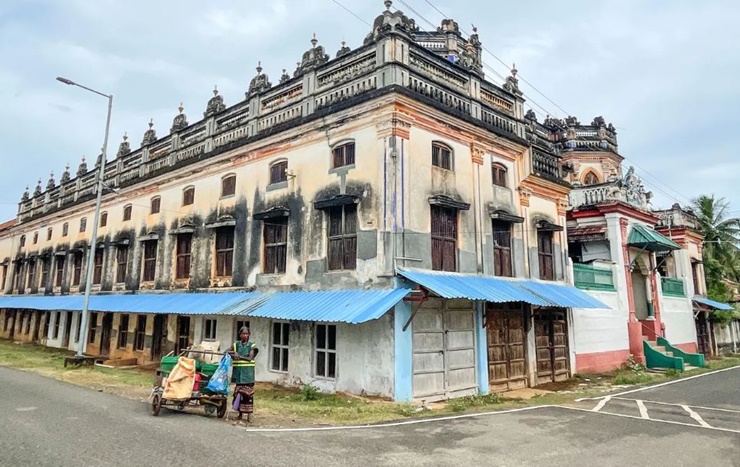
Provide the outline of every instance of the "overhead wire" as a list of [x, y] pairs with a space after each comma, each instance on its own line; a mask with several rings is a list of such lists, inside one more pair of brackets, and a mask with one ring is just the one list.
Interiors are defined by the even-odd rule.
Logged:
[[[674, 195], [677, 195], [689, 203], [693, 202], [691, 198], [674, 189], [647, 170], [638, 165], [635, 161], [622, 155], [624, 159], [629, 161], [645, 175], [649, 176], [656, 182], [648, 182], [654, 189], [677, 202], [681, 203], [683, 202]], [[517, 74], [517, 78], [530, 87], [558, 109], [566, 115], [572, 115], [562, 107], [519, 74]], [[501, 59], [486, 47], [482, 45], [482, 49], [503, 65], [508, 67], [508, 64]], [[430, 0], [423, 0], [444, 18], [450, 18], [442, 11]], [[548, 115], [556, 115], [534, 101], [528, 95], [527, 100], [542, 110]], [[412, 11], [416, 11], [403, 0], [397, 0], [401, 3], [407, 6]], [[670, 194], [656, 185], [661, 185], [675, 194]], [[425, 22], [435, 25], [416, 12]], [[465, 34], [470, 36], [461, 26], [460, 30]]]

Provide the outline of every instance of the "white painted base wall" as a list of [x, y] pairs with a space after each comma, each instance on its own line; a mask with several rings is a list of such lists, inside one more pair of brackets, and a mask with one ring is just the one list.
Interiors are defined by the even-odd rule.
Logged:
[[[223, 352], [236, 341], [237, 321], [248, 320], [252, 339], [260, 351], [256, 360], [256, 381], [269, 382], [287, 386], [299, 386], [310, 384], [325, 392], [343, 392], [392, 397], [394, 392], [394, 326], [393, 313], [389, 312], [380, 319], [357, 325], [337, 323], [336, 379], [327, 379], [315, 377], [315, 326], [308, 322], [293, 322], [290, 327], [289, 344], [288, 372], [271, 371], [272, 356], [271, 339], [273, 322], [281, 322], [263, 318], [247, 317], [207, 317], [217, 320], [216, 337]], [[193, 317], [195, 321], [195, 343], [200, 343], [204, 337], [204, 317]]]
[[586, 309], [572, 309], [573, 323], [573, 337], [571, 351], [576, 354], [587, 354], [629, 349], [629, 338], [627, 325], [629, 313], [627, 309], [620, 309], [619, 297], [617, 292], [607, 292], [587, 291], [587, 293], [612, 308], [604, 310]]
[[667, 297], [664, 296], [662, 300], [661, 319], [665, 326], [665, 338], [672, 344], [696, 343], [697, 339], [696, 332], [696, 328], [691, 301], [687, 298]]
[[736, 320], [726, 325], [728, 326], [721, 327], [715, 323], [714, 329], [715, 337], [717, 345], [719, 348], [720, 353], [724, 354], [740, 352], [740, 320]]

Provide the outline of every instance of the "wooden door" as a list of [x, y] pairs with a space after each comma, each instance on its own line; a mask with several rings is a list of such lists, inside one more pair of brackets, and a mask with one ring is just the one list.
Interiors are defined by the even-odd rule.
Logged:
[[167, 315], [158, 315], [160, 314], [154, 316], [153, 332], [151, 352], [151, 360], [156, 361], [162, 358], [162, 352], [167, 333]]
[[413, 331], [413, 393], [415, 398], [427, 400], [439, 400], [444, 399], [445, 389], [445, 358], [444, 335], [444, 312], [439, 309], [420, 309], [412, 321]]
[[186, 349], [190, 346], [190, 316], [177, 316], [177, 340], [176, 353], [178, 354], [182, 351]]
[[37, 310], [34, 314], [35, 318], [33, 328], [33, 332], [32, 339], [35, 343], [39, 341], [40, 326], [42, 317], [42, 312]]
[[705, 356], [709, 356], [709, 351], [710, 347], [708, 338], [706, 322], [706, 318], [703, 312], [699, 312], [695, 320], [695, 324], [697, 337], [697, 342], [698, 352], [704, 354]]
[[109, 355], [110, 347], [110, 343], [112, 330], [113, 320], [113, 313], [105, 313], [103, 317], [101, 329], [100, 354], [105, 356]]
[[478, 387], [476, 373], [475, 326], [475, 315], [472, 307], [464, 309], [449, 309], [445, 313], [444, 334], [446, 383], [445, 392], [446, 398], [458, 397], [478, 394]]
[[526, 339], [526, 329], [522, 307], [510, 307], [499, 305], [488, 309], [486, 320], [488, 347], [488, 359], [489, 385], [492, 391], [503, 391], [527, 386]]
[[73, 316], [72, 312], [66, 312], [65, 319], [65, 324], [62, 345], [63, 348], [67, 348], [69, 345], [72, 328], [72, 320]]
[[469, 307], [446, 309], [448, 302], [441, 300], [435, 300], [422, 306], [413, 319], [413, 390], [414, 398], [429, 402], [470, 395], [478, 394], [476, 367], [475, 332], [475, 316], [472, 302]]
[[536, 313], [534, 319], [537, 362], [537, 383], [541, 384], [568, 379], [569, 375], [569, 362], [567, 317], [564, 311], [541, 311]]

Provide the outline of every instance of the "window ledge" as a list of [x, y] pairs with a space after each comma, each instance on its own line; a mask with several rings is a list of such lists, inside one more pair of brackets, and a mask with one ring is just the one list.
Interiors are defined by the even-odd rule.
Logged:
[[236, 194], [232, 194], [228, 195], [223, 195], [219, 197], [219, 200], [224, 200], [228, 199], [235, 198]]
[[445, 173], [449, 173], [453, 174], [455, 173], [454, 169], [446, 169], [446, 168], [434, 165], [432, 165], [432, 169], [435, 170], [435, 169], [441, 171]]
[[315, 375], [313, 375], [313, 378], [316, 380], [331, 382], [335, 382], [337, 381], [337, 377], [327, 377]]
[[281, 375], [285, 375], [289, 374], [289, 371], [285, 371], [279, 370], [270, 369], [269, 371], [272, 373], [281, 374]]
[[267, 185], [266, 190], [267, 192], [281, 190], [279, 189], [284, 189], [288, 187], [288, 181], [286, 180], [287, 181], [278, 182]]
[[329, 169], [328, 173], [331, 174], [339, 174], [348, 172], [348, 171], [356, 168], [356, 164], [348, 164], [350, 165], [346, 165]]

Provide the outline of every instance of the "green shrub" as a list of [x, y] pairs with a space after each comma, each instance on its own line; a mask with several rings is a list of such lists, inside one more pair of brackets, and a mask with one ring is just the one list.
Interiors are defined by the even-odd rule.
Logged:
[[304, 401], [313, 401], [318, 399], [319, 391], [315, 386], [308, 384], [310, 385], [304, 385], [301, 389], [301, 396]]

